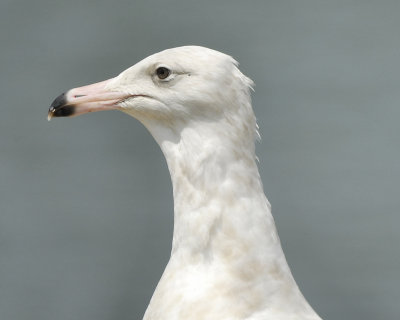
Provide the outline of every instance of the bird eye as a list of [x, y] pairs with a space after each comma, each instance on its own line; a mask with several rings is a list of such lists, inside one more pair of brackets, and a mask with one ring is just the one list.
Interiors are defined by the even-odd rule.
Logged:
[[156, 70], [157, 77], [162, 80], [165, 79], [169, 76], [171, 72], [168, 68], [164, 67], [158, 67]]

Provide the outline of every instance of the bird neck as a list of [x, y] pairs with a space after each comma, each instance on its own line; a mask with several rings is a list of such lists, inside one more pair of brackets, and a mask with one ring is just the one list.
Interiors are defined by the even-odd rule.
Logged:
[[[146, 125], [159, 144], [166, 158], [172, 181], [174, 198], [174, 230], [171, 257], [147, 310], [145, 319], [158, 319], [155, 315], [164, 315], [171, 311], [170, 306], [179, 301], [186, 299], [177, 310], [190, 314], [197, 305], [209, 305], [209, 297], [219, 297], [214, 307], [229, 310], [234, 314], [250, 313], [277, 308], [284, 304], [287, 312], [295, 314], [299, 312], [313, 313], [301, 294], [292, 276], [281, 247], [268, 201], [264, 194], [255, 158], [253, 137], [243, 140], [243, 132], [238, 132], [225, 121], [187, 124], [179, 130], [162, 127]], [[210, 309], [208, 318], [220, 318], [216, 310]]]
[[166, 158], [173, 185], [174, 205], [174, 231], [172, 249], [172, 256], [182, 257], [186, 260], [209, 259], [214, 258], [229, 261], [233, 256], [245, 253], [246, 257], [253, 253], [260, 259], [260, 250], [264, 251], [272, 250], [280, 253], [280, 245], [268, 201], [265, 197], [256, 162], [254, 147], [254, 137], [249, 135], [249, 141], [243, 141], [243, 133], [235, 131], [237, 126], [230, 126], [228, 122], [222, 120], [218, 122], [212, 122], [202, 121], [184, 125], [182, 130], [164, 132], [162, 136], [170, 138], [162, 139], [157, 139]]

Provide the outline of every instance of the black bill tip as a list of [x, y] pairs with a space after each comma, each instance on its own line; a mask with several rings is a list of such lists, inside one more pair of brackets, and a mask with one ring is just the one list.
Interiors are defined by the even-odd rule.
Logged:
[[49, 109], [48, 114], [48, 121], [49, 121], [54, 117], [67, 117], [73, 115], [75, 112], [75, 106], [67, 104], [66, 94], [64, 93], [63, 93], [57, 97], [52, 103]]

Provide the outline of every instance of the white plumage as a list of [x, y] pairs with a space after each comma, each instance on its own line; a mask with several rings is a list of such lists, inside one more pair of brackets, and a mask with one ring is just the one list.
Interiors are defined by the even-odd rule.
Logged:
[[258, 136], [256, 122], [251, 105], [250, 92], [252, 81], [240, 72], [235, 61], [229, 56], [210, 49], [194, 46], [187, 46], [162, 51], [143, 60], [114, 78], [100, 83], [70, 90], [55, 100], [49, 111], [49, 117], [76, 115], [92, 111], [118, 109], [131, 115], [143, 123], [159, 144], [165, 156], [172, 179], [174, 200], [174, 230], [171, 257], [144, 316], [145, 320], [211, 319], [226, 320], [258, 319], [289, 320], [320, 319], [306, 301], [294, 281], [282, 250], [268, 201], [264, 194], [256, 162], [254, 139]]

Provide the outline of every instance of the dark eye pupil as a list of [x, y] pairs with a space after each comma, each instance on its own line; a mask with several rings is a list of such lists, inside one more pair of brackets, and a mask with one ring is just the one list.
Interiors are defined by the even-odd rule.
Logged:
[[165, 67], [161, 67], [157, 68], [156, 72], [159, 79], [166, 79], [170, 74], [170, 70]]

